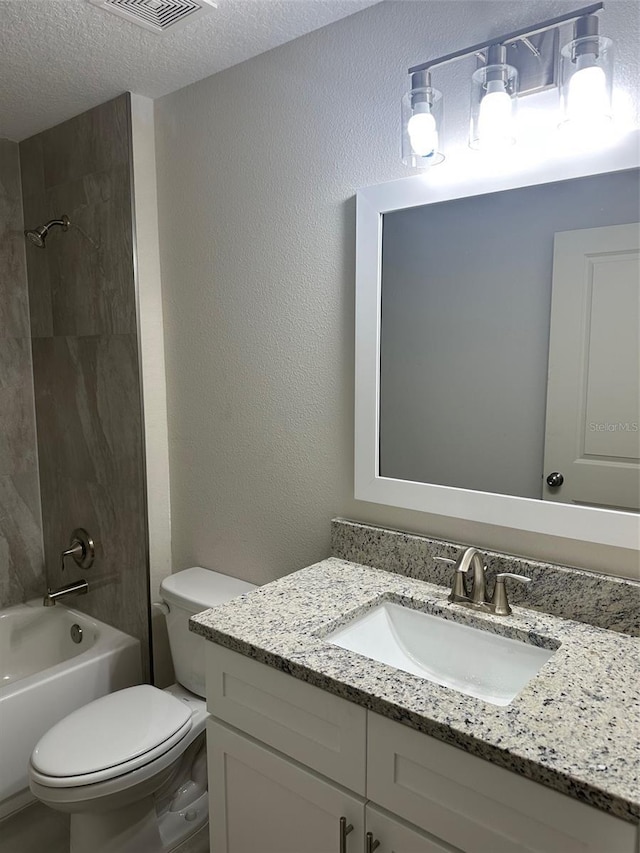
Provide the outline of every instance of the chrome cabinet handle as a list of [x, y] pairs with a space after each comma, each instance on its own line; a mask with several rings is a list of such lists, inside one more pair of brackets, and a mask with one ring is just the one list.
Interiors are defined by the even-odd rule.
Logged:
[[339, 823], [340, 827], [339, 844], [339, 853], [347, 853], [347, 835], [352, 832], [354, 828], [352, 824], [347, 824], [347, 818], [343, 816], [340, 819]]
[[366, 853], [373, 853], [380, 845], [380, 841], [374, 838], [372, 832], [366, 832]]

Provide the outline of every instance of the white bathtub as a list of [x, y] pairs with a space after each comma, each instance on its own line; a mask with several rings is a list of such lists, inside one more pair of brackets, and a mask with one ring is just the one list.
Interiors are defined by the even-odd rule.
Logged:
[[[74, 710], [103, 695], [141, 682], [141, 665], [140, 644], [138, 640], [99, 621], [59, 603], [52, 607], [43, 607], [41, 599], [0, 611], [0, 819], [25, 806], [34, 799], [28, 789], [27, 768], [29, 757], [39, 738], [56, 722]], [[82, 629], [82, 640], [76, 644], [71, 637], [71, 629], [75, 624]]]

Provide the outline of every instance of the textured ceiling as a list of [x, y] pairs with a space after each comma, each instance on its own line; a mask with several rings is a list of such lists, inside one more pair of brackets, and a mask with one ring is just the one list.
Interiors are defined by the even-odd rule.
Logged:
[[173, 32], [156, 35], [90, 4], [85, 0], [0, 0], [0, 136], [18, 141], [56, 124], [127, 90], [154, 98], [169, 93], [374, 4], [379, 0], [218, 0], [218, 10]]

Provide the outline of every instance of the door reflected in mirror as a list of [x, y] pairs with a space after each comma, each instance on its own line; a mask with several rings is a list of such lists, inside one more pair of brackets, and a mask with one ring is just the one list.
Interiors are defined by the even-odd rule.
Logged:
[[640, 353], [639, 338], [640, 298], [640, 169], [631, 169], [384, 212], [382, 219], [379, 456], [379, 477], [635, 512], [640, 506]]

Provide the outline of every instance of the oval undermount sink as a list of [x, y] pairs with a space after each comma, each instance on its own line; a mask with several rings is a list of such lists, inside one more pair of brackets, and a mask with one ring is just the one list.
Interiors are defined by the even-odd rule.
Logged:
[[324, 638], [330, 643], [444, 686], [500, 706], [508, 705], [556, 651], [560, 644], [549, 640], [553, 648], [544, 648], [429, 614], [391, 602], [385, 601]]

